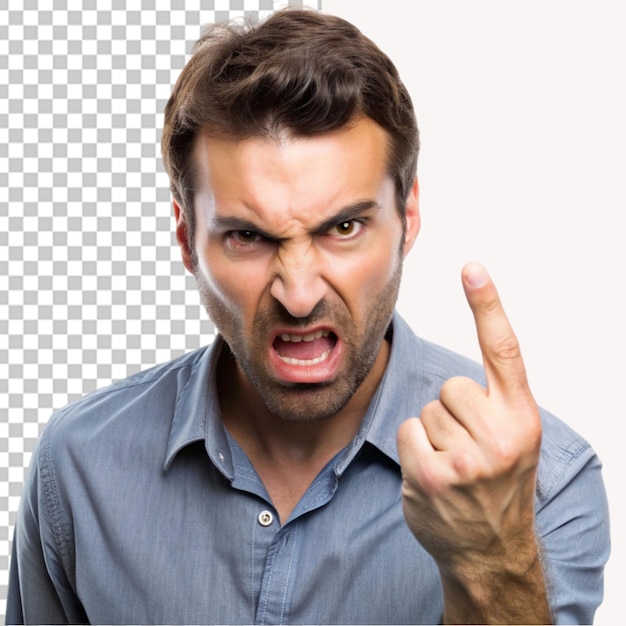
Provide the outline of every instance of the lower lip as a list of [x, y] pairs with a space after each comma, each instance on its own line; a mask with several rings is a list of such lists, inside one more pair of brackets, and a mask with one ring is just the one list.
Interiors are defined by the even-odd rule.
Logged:
[[336, 376], [342, 361], [343, 349], [343, 345], [337, 337], [337, 341], [327, 358], [319, 363], [303, 364], [299, 364], [289, 363], [282, 359], [273, 348], [270, 348], [270, 365], [278, 379], [287, 383], [323, 383], [328, 382]]

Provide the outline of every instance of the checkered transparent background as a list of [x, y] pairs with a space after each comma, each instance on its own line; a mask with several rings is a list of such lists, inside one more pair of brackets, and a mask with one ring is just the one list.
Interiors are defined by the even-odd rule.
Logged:
[[[4, 619], [11, 540], [24, 477], [33, 448], [52, 412], [82, 395], [156, 363], [166, 361], [213, 340], [214, 328], [200, 307], [193, 279], [185, 274], [174, 239], [168, 181], [161, 164], [159, 145], [163, 108], [203, 24], [235, 18], [258, 19], [290, 3], [267, 0], [143, 0], [127, 4], [124, 0], [24, 0], [23, 4], [0, 0], [0, 622]], [[306, 2], [308, 6], [320, 8], [321, 2]]]

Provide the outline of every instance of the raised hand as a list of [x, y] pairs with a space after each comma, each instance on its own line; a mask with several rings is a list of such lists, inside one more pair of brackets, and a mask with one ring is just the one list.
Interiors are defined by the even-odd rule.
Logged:
[[534, 525], [534, 500], [541, 439], [541, 422], [538, 408], [530, 391], [518, 343], [501, 304], [495, 286], [482, 266], [472, 262], [463, 268], [462, 279], [467, 299], [474, 316], [487, 382], [486, 388], [467, 378], [451, 378], [441, 387], [439, 399], [425, 406], [419, 418], [412, 418], [403, 423], [398, 432], [398, 444], [403, 476], [403, 504], [406, 520], [412, 532], [438, 563], [444, 588], [445, 620], [453, 622], [548, 623], [550, 617]]

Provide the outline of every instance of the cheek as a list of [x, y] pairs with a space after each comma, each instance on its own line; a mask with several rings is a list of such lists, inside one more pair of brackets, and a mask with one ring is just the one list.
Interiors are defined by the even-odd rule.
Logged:
[[401, 263], [401, 257], [399, 246], [390, 244], [388, 240], [382, 240], [379, 245], [371, 246], [357, 257], [345, 262], [337, 261], [334, 284], [337, 292], [352, 311], [352, 315], [357, 317], [368, 316], [373, 306], [377, 306], [381, 295], [395, 278]]
[[360, 273], [360, 280], [364, 285], [366, 284], [372, 289], [380, 288], [388, 284], [397, 272], [398, 267], [401, 262], [400, 239], [399, 237], [388, 236], [379, 238], [374, 245], [370, 246], [366, 252], [366, 260], [356, 271]]
[[209, 246], [204, 254], [199, 256], [197, 272], [213, 298], [218, 299], [223, 307], [236, 317], [245, 317], [247, 311], [257, 307], [264, 291], [264, 272], [257, 265], [246, 263], [233, 263], [226, 259], [224, 254], [217, 251], [217, 246], [213, 246], [213, 252]]

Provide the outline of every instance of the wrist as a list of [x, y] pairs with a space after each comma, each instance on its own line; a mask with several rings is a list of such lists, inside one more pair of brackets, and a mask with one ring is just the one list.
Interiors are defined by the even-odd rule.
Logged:
[[515, 554], [483, 555], [461, 562], [439, 566], [444, 594], [444, 623], [539, 623], [544, 624], [551, 623], [552, 618], [547, 597], [544, 573], [539, 547], [535, 541], [531, 546], [526, 546], [524, 550]]

